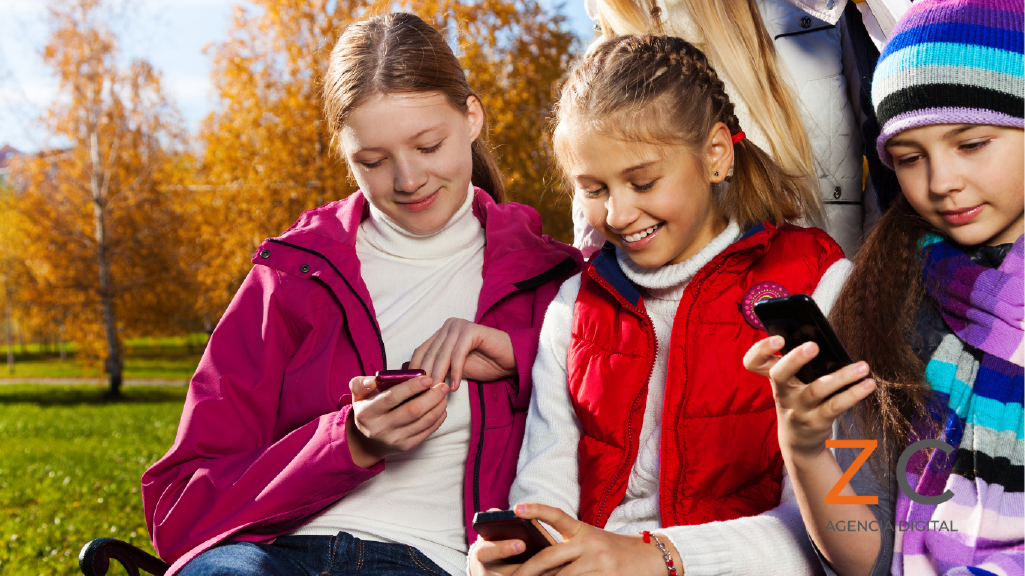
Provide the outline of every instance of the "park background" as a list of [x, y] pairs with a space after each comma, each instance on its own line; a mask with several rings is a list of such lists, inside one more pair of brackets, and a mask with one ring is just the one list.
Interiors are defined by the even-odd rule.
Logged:
[[138, 478], [173, 442], [189, 379], [210, 333], [250, 267], [250, 257], [259, 242], [286, 229], [303, 210], [350, 195], [355, 189], [323, 123], [320, 83], [331, 47], [346, 24], [367, 14], [400, 9], [415, 12], [444, 31], [489, 112], [490, 138], [507, 181], [510, 200], [532, 205], [542, 214], [546, 233], [566, 242], [572, 238], [568, 199], [557, 172], [545, 129], [559, 84], [594, 33], [580, 0], [421, 0], [402, 2], [367, 0], [0, 0], [0, 308], [5, 366], [0, 366], [0, 575], [77, 574], [77, 552], [86, 541], [103, 536], [119, 537], [152, 553], [142, 509]]

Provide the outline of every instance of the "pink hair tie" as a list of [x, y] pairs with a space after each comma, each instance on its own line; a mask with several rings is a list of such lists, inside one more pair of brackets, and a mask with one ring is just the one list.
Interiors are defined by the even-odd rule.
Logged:
[[739, 131], [739, 132], [732, 136], [732, 142], [735, 146], [741, 139], [745, 139], [746, 135], [743, 131]]

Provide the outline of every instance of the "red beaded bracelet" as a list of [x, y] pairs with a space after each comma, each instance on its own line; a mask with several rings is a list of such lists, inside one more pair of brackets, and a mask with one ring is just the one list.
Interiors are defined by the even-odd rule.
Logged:
[[654, 535], [647, 531], [643, 531], [641, 534], [644, 542], [649, 544], [653, 538], [656, 546], [659, 549], [663, 556], [663, 560], [665, 561], [669, 576], [677, 576], [677, 572], [671, 555], [661, 541]]

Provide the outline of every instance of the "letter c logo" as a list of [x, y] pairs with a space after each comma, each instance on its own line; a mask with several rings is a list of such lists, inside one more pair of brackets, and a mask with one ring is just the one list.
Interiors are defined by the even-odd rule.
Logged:
[[939, 496], [925, 496], [917, 493], [907, 480], [906, 469], [910, 459], [915, 453], [923, 449], [931, 448], [938, 449], [949, 455], [954, 451], [953, 447], [943, 441], [935, 439], [926, 439], [913, 443], [904, 450], [899, 458], [896, 471], [898, 484], [901, 490], [908, 498], [917, 503], [929, 505], [938, 505], [951, 499], [955, 495], [949, 489]]

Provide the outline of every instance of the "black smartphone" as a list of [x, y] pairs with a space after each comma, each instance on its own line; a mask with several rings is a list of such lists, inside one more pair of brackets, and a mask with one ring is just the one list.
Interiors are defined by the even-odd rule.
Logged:
[[[799, 370], [796, 375], [801, 382], [810, 383], [821, 377], [832, 373], [853, 362], [829, 323], [811, 297], [805, 294], [798, 294], [785, 297], [765, 300], [754, 304], [754, 312], [770, 335], [783, 337], [785, 342], [782, 351], [784, 355], [808, 341], [814, 341], [820, 349], [819, 354]], [[831, 394], [836, 395], [854, 385], [853, 383]]]
[[546, 547], [557, 543], [548, 532], [537, 520], [519, 518], [512, 510], [504, 511], [478, 512], [474, 515], [473, 528], [483, 539], [488, 541], [519, 540], [525, 543], [525, 552], [505, 559], [501, 562], [512, 564], [522, 564]]

